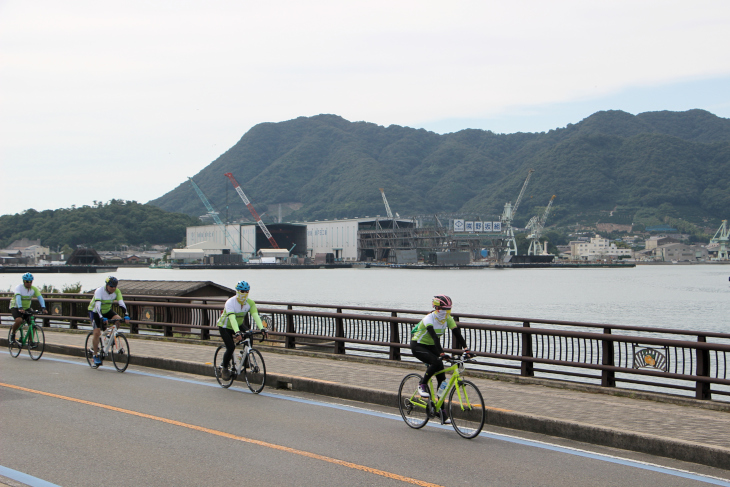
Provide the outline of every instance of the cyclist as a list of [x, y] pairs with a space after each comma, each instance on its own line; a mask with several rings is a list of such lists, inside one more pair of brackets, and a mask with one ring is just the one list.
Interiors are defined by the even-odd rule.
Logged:
[[[431, 377], [436, 374], [439, 389], [445, 378], [443, 359], [446, 357], [440, 342], [440, 338], [448, 328], [452, 330], [454, 348], [462, 348], [465, 354], [469, 352], [466, 342], [451, 315], [452, 302], [451, 298], [445, 295], [439, 295], [433, 297], [432, 304], [435, 309], [420, 321], [412, 330], [411, 349], [414, 356], [429, 366], [419, 384], [419, 394], [423, 397], [431, 397], [427, 385]], [[451, 421], [447, 418], [442, 418], [442, 422], [447, 423]]]
[[102, 331], [106, 329], [106, 326], [109, 319], [122, 319], [116, 312], [112, 310], [112, 305], [115, 300], [124, 313], [125, 322], [129, 323], [129, 316], [121, 292], [118, 288], [118, 280], [115, 276], [110, 276], [105, 280], [105, 285], [100, 287], [95, 290], [94, 295], [88, 307], [89, 317], [93, 327], [93, 335], [92, 342], [94, 357], [93, 363], [95, 368], [101, 366], [101, 358], [99, 355], [99, 342]]
[[11, 328], [11, 342], [16, 342], [16, 331], [21, 325], [23, 321], [26, 309], [30, 307], [32, 298], [36, 297], [41, 305], [43, 314], [47, 313], [44, 299], [38, 288], [32, 285], [34, 278], [31, 273], [26, 273], [22, 275], [22, 283], [15, 288], [14, 298], [11, 302], [11, 312], [14, 322]]
[[220, 334], [226, 346], [226, 351], [223, 358], [222, 380], [229, 380], [231, 375], [229, 368], [230, 362], [234, 353], [236, 344], [240, 343], [243, 339], [243, 332], [240, 328], [244, 326], [244, 319], [247, 313], [250, 313], [258, 328], [263, 331], [266, 338], [267, 332], [263, 325], [254, 301], [248, 297], [250, 290], [250, 285], [245, 281], [239, 281], [236, 286], [236, 295], [226, 301], [223, 312], [217, 323]]

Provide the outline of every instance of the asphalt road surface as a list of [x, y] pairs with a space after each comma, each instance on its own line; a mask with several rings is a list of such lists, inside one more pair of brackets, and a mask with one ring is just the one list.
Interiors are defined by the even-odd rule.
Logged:
[[428, 425], [419, 431], [407, 427], [395, 409], [267, 388], [261, 395], [250, 394], [243, 381], [226, 390], [219, 387], [215, 379], [135, 367], [120, 375], [109, 363], [94, 371], [83, 360], [47, 354], [35, 363], [25, 353], [14, 359], [2, 350], [0, 360], [0, 484], [15, 485], [105, 486], [156, 485], [195, 486], [205, 485], [382, 486], [419, 485], [462, 486], [535, 486], [652, 485], [690, 486], [702, 484], [730, 486], [730, 471], [505, 429], [488, 428], [474, 440], [462, 440], [450, 426]]

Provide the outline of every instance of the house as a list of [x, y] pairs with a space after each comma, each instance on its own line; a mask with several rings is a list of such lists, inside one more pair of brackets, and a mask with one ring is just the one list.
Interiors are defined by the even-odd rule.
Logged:
[[615, 243], [597, 235], [588, 242], [582, 241], [572, 241], [569, 243], [570, 247], [571, 260], [589, 260], [587, 261], [610, 259], [624, 257], [632, 257], [632, 249], [618, 248]]

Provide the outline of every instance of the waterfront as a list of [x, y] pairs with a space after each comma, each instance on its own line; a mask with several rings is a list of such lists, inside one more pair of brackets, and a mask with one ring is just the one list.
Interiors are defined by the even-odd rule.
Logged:
[[[252, 299], [263, 301], [290, 301], [304, 303], [353, 305], [427, 310], [430, 296], [437, 294], [447, 294], [454, 298], [456, 312], [504, 316], [688, 329], [730, 333], [728, 318], [730, 314], [730, 266], [718, 265], [666, 266], [641, 266], [625, 269], [540, 269], [418, 270], [378, 268], [364, 269], [322, 269], [282, 270], [260, 269], [234, 270], [188, 270], [133, 268], [120, 268], [114, 275], [121, 279], [162, 280], [208, 280], [232, 288], [238, 280], [245, 279], [252, 284]], [[85, 292], [103, 284], [106, 274], [37, 274], [35, 285], [51, 284], [59, 288], [64, 285], [80, 282]], [[20, 283], [20, 274], [0, 274], [0, 290], [6, 291]]]

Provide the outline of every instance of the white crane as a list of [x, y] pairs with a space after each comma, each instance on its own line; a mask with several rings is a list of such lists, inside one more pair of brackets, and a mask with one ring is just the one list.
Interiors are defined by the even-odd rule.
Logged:
[[242, 251], [238, 244], [229, 233], [225, 224], [220, 219], [217, 213], [208, 199], [192, 178], [189, 178], [191, 184], [208, 211], [208, 215], [212, 217], [217, 226], [221, 229], [232, 248], [237, 254], [242, 254]]
[[553, 202], [556, 196], [553, 194], [543, 214], [540, 218], [533, 216], [526, 226], [532, 231], [526, 238], [531, 242], [528, 250], [527, 255], [542, 255], [543, 253], [539, 240]]
[[230, 179], [236, 191], [239, 195], [261, 229], [275, 250], [280, 248], [260, 217], [236, 180], [231, 172], [223, 174]]
[[383, 199], [386, 211], [387, 216], [393, 223], [393, 229], [398, 228], [397, 223], [394, 217], [384, 193], [384, 189], [383, 188], [379, 188], [380, 191]]
[[513, 207], [511, 202], [505, 203], [503, 214], [501, 218], [502, 230], [506, 233], [507, 239], [507, 246], [508, 248], [507, 255], [517, 255], [517, 247], [512, 226], [512, 223], [518, 207], [522, 199], [534, 169], [530, 169], [519, 194], [519, 195]]
[[718, 243], [720, 246], [716, 260], [728, 260], [728, 250], [727, 246], [730, 238], [730, 231], [727, 227], [727, 220], [722, 220], [721, 226], [717, 231], [713, 238], [711, 239], [710, 243]]

